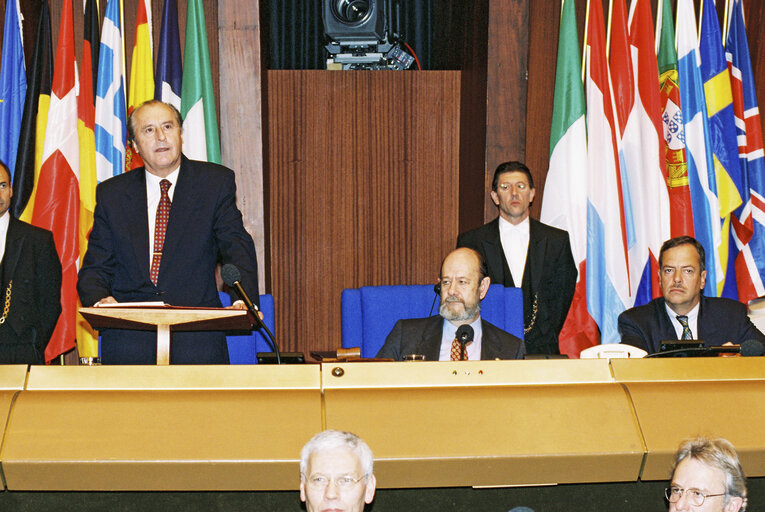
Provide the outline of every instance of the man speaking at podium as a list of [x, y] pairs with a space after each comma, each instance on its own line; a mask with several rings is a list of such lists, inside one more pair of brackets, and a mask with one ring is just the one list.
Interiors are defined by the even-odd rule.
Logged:
[[[110, 303], [160, 301], [174, 306], [221, 307], [214, 276], [216, 263], [232, 263], [240, 269], [242, 286], [257, 298], [257, 263], [253, 241], [243, 226], [242, 217], [235, 203], [236, 189], [234, 172], [219, 165], [186, 159], [182, 154], [181, 115], [173, 106], [152, 99], [138, 107], [128, 118], [128, 135], [145, 166], [104, 181], [97, 187], [94, 223], [78, 281], [78, 290], [83, 306], [98, 306]], [[101, 359], [103, 364], [156, 364], [156, 332], [134, 330], [106, 329], [101, 332]], [[172, 335], [170, 355], [172, 364], [228, 364], [226, 336], [221, 332], [177, 332]]]
[[659, 254], [659, 277], [663, 297], [655, 299], [647, 304], [626, 310], [618, 317], [618, 326], [622, 343], [636, 346], [650, 353], [659, 352], [662, 340], [703, 340], [706, 346], [719, 346], [729, 342], [739, 345], [744, 341], [753, 340], [765, 343], [765, 337], [748, 319], [746, 306], [738, 301], [724, 298], [712, 298], [701, 296], [706, 283], [705, 254], [703, 246], [691, 236], [682, 236], [668, 240], [663, 244]]
[[[398, 320], [376, 357], [393, 359], [397, 361], [408, 355], [421, 355], [430, 361], [447, 360], [467, 360], [523, 359], [526, 353], [524, 342], [518, 338], [481, 319], [480, 303], [488, 291], [490, 283], [485, 264], [479, 252], [469, 248], [459, 248], [447, 255], [442, 264], [439, 285], [441, 304], [438, 315], [426, 318]], [[474, 338], [466, 344], [464, 355], [456, 334], [464, 326], [471, 326]]]

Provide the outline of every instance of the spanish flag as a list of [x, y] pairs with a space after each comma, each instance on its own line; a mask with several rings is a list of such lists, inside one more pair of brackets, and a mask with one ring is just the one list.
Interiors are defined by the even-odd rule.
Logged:
[[[153, 54], [151, 32], [151, 0], [140, 0], [138, 4], [135, 38], [132, 57], [128, 98], [128, 115], [144, 102], [154, 98]], [[129, 141], [126, 149], [125, 170], [128, 171], [143, 166], [143, 161]]]

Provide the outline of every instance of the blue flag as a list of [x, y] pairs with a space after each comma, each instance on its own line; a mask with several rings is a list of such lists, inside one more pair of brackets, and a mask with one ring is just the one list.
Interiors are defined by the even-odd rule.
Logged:
[[2, 63], [0, 69], [0, 158], [8, 167], [9, 173], [13, 173], [15, 169], [27, 84], [21, 30], [21, 20], [18, 0], [6, 0], [6, 7], [2, 52]]
[[155, 99], [174, 105], [180, 112], [181, 106], [182, 66], [178, 23], [177, 4], [176, 0], [165, 0], [163, 9], [155, 79]]

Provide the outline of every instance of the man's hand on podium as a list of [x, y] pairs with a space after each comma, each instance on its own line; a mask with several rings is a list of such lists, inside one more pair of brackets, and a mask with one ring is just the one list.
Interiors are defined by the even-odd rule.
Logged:
[[118, 302], [117, 301], [113, 296], [109, 296], [104, 298], [95, 303], [93, 307], [98, 307], [105, 304], [115, 304]]
[[[243, 300], [237, 300], [229, 306], [228, 306], [224, 309], [229, 309], [246, 310], [247, 308]], [[258, 316], [262, 322], [264, 320], [264, 316], [262, 312], [261, 311], [257, 311]]]

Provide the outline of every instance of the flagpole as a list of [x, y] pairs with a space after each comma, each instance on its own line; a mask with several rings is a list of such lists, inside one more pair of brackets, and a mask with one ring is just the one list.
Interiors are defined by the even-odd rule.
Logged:
[[701, 30], [704, 11], [704, 8], [705, 0], [701, 0], [700, 3], [700, 7], [697, 25], [698, 25], [697, 30], [697, 35], [696, 46], [698, 46], [700, 37]]
[[609, 18], [607, 26], [607, 36], [605, 52], [606, 52], [606, 59], [608, 59], [610, 55], [610, 45], [611, 33], [613, 13], [613, 0], [609, 0]]
[[657, 9], [657, 18], [655, 30], [655, 52], [657, 56], [660, 48], [661, 40], [661, 29], [663, 26], [663, 4], [665, 0], [658, 0]]
[[675, 47], [675, 51], [677, 52], [678, 44], [678, 35], [677, 37], [678, 32], [679, 16], [678, 17], [680, 6], [680, 1], [678, 0], [676, 4], [675, 23], [676, 24], [674, 28]]
[[725, 49], [729, 27], [729, 12], [730, 2], [729, 0], [725, 0], [724, 18], [722, 38], [722, 45]]
[[591, 0], [587, 0], [586, 5], [586, 12], [584, 34], [584, 40], [585, 44], [583, 45], [582, 68], [582, 81], [584, 84], [585, 76], [585, 70], [587, 50], [587, 39], [589, 19], [589, 8]]
[[[124, 12], [124, 0], [119, 0], [120, 14], [120, 26], [121, 46], [122, 44], [121, 50], [123, 58], [122, 59], [122, 80], [125, 88], [127, 91], [127, 85], [126, 81], [127, 79], [125, 58], [126, 54], [125, 36], [126, 32]], [[124, 162], [123, 165], [124, 168]]]

